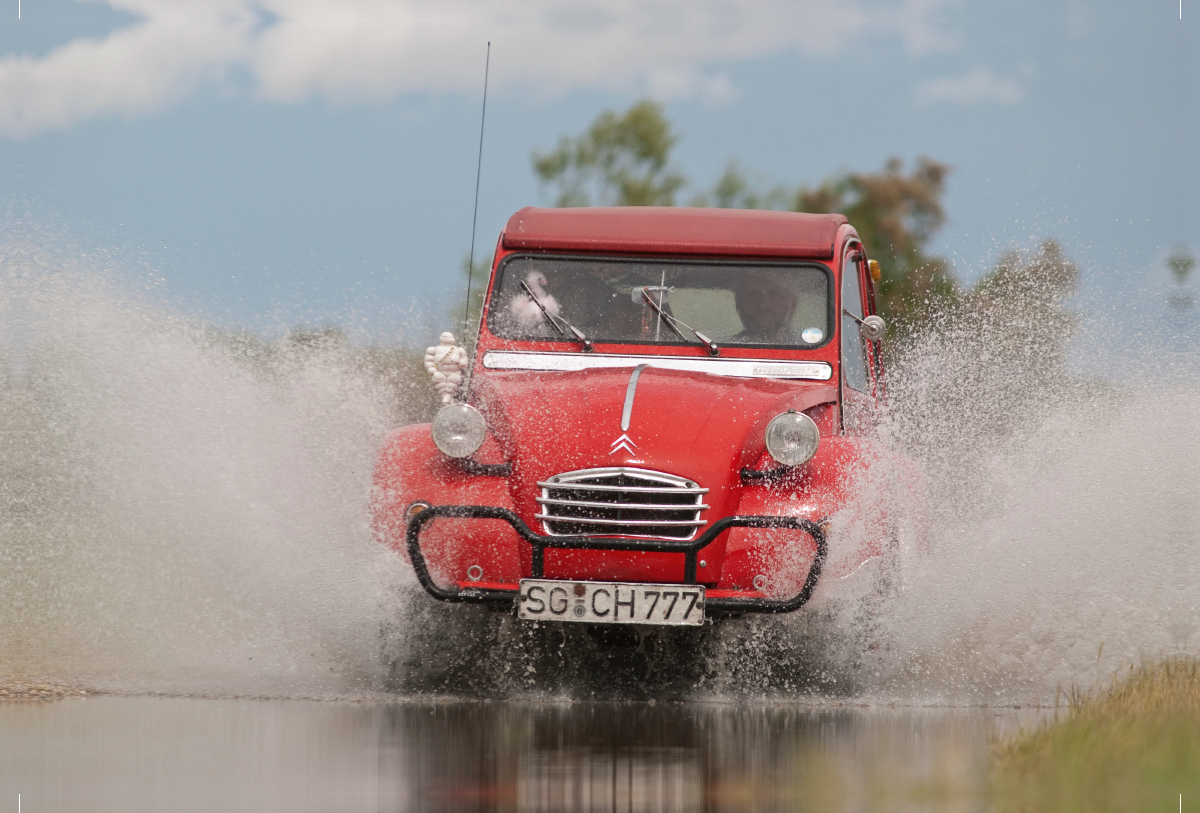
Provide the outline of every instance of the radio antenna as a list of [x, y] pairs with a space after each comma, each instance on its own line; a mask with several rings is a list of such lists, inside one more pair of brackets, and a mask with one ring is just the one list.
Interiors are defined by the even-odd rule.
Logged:
[[[486, 119], [486, 106], [488, 79], [490, 64], [490, 40], [487, 44], [487, 55], [485, 61], [485, 76], [479, 147], [477, 163], [477, 171], [471, 239], [469, 257], [467, 295], [464, 309], [464, 335], [469, 329], [469, 311], [471, 303], [470, 299], [474, 268], [473, 261], [475, 242], [482, 160], [482, 153], [484, 137], [484, 127]], [[468, 339], [464, 336], [464, 341]]]

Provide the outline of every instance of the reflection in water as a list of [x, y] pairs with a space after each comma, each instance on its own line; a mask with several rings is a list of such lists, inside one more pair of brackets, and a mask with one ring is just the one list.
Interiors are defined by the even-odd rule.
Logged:
[[796, 706], [661, 704], [364, 703], [92, 697], [47, 704], [0, 704], [0, 800], [22, 793], [24, 810], [167, 811], [506, 811], [962, 811], [982, 809], [987, 743], [999, 725], [1012, 725], [1012, 714], [984, 710], [827, 708]]
[[698, 749], [674, 748], [646, 748], [637, 746], [622, 749], [580, 748], [523, 753], [518, 770], [516, 805], [518, 810], [534, 813], [567, 810], [588, 811], [613, 811], [678, 813], [703, 810], [703, 774]]

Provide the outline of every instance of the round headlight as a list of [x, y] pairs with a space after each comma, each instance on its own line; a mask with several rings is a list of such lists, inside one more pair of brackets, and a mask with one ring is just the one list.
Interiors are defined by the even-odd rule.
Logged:
[[441, 408], [434, 417], [431, 431], [433, 440], [438, 449], [446, 455], [453, 458], [466, 458], [479, 449], [484, 441], [486, 433], [486, 423], [479, 411], [466, 404], [450, 404]]
[[768, 426], [766, 432], [766, 445], [770, 456], [783, 465], [794, 466], [807, 462], [815, 455], [819, 444], [819, 431], [814, 421], [806, 414], [790, 411], [775, 417]]

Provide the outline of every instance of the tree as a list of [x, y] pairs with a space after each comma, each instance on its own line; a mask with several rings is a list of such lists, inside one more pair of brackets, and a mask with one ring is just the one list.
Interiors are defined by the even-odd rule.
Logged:
[[[902, 160], [892, 157], [878, 173], [844, 172], [813, 187], [768, 186], [764, 191], [750, 181], [735, 160], [730, 163], [712, 190], [693, 197], [692, 205], [846, 214], [866, 244], [868, 256], [880, 261], [883, 275], [879, 288], [879, 310], [901, 333], [956, 298], [958, 285], [948, 261], [925, 253], [927, 244], [946, 219], [940, 202], [950, 166], [922, 157], [907, 175]], [[556, 149], [548, 153], [534, 152], [533, 167], [542, 182], [557, 187], [557, 206], [614, 205], [673, 205], [675, 193], [687, 183], [683, 175], [670, 170], [670, 151], [679, 139], [659, 104], [645, 100], [621, 114], [611, 111], [602, 112], [582, 136], [561, 138]]]
[[[996, 333], [1000, 337], [1043, 336], [1033, 354], [1044, 368], [1060, 369], [1065, 342], [1073, 323], [1065, 305], [1078, 280], [1078, 270], [1055, 241], [1045, 241], [1034, 255], [1007, 252], [992, 271], [971, 288], [963, 288], [946, 259], [928, 254], [928, 244], [947, 219], [941, 202], [950, 166], [922, 156], [909, 171], [900, 158], [890, 158], [878, 172], [842, 172], [814, 186], [763, 185], [751, 182], [736, 161], [730, 163], [712, 190], [693, 197], [693, 205], [729, 208], [787, 209], [803, 212], [845, 214], [864, 240], [868, 256], [881, 262], [882, 278], [877, 290], [879, 311], [892, 326], [892, 346], [902, 351], [918, 329], [927, 330], [944, 317], [972, 318], [984, 314], [998, 325], [1019, 324], [1022, 329]], [[554, 152], [534, 154], [534, 168], [542, 182], [557, 185], [559, 206], [589, 205], [594, 199], [605, 205], [672, 205], [675, 193], [686, 183], [683, 175], [670, 171], [670, 151], [679, 139], [657, 103], [642, 101], [623, 113], [602, 112], [582, 136], [562, 138]], [[1171, 266], [1178, 279], [1185, 279], [1195, 261], [1181, 253]], [[1029, 346], [1019, 352], [1032, 359]]]
[[946, 221], [941, 199], [950, 167], [922, 156], [907, 176], [900, 158], [890, 158], [878, 173], [847, 172], [827, 180], [815, 188], [801, 187], [795, 194], [791, 208], [796, 211], [829, 213], [836, 212], [846, 215], [864, 241], [868, 256], [879, 260], [883, 274], [878, 290], [880, 312], [899, 327], [928, 318], [929, 314], [955, 297], [958, 285], [949, 263], [944, 258], [929, 256], [925, 250], [930, 238]]
[[1046, 375], [1060, 377], [1063, 373], [1067, 341], [1073, 332], [1075, 320], [1066, 307], [1067, 300], [1075, 293], [1079, 278], [1079, 267], [1067, 258], [1060, 244], [1053, 240], [1044, 240], [1036, 252], [1030, 255], [1011, 250], [1002, 255], [993, 269], [962, 296], [959, 306], [974, 324], [986, 323], [987, 340], [997, 352], [1007, 359], [1006, 363], [1025, 369], [1026, 380]]
[[651, 205], [674, 206], [674, 195], [685, 183], [685, 177], [669, 169], [670, 151], [680, 137], [665, 118], [660, 104], [647, 100], [636, 104], [621, 115], [608, 111], [600, 114], [585, 133], [577, 138], [563, 136], [554, 150], [548, 153], [533, 152], [533, 166], [541, 182], [557, 188], [556, 207], [588, 206], [594, 204], [632, 206]]
[[900, 158], [889, 159], [879, 173], [847, 172], [828, 178], [816, 187], [803, 186], [791, 190], [781, 185], [762, 191], [748, 180], [736, 162], [731, 162], [711, 192], [696, 197], [693, 204], [737, 208], [789, 209], [800, 212], [845, 214], [863, 239], [869, 257], [880, 262], [883, 275], [878, 290], [879, 312], [902, 332], [912, 323], [924, 321], [936, 310], [955, 300], [959, 285], [947, 260], [926, 254], [926, 245], [945, 220], [941, 200], [950, 166], [922, 157], [908, 175]]
[[701, 207], [714, 206], [718, 208], [745, 209], [768, 209], [772, 210], [787, 209], [795, 193], [783, 185], [778, 185], [762, 190], [749, 180], [736, 160], [729, 163], [711, 192], [699, 194], [692, 199], [691, 205]]
[[1167, 265], [1179, 288], [1167, 298], [1171, 306], [1179, 310], [1189, 309], [1194, 303], [1194, 298], [1190, 291], [1184, 287], [1187, 283], [1196, 264], [1196, 260], [1189, 250], [1183, 246], [1178, 246], [1167, 259]]
[[1186, 284], [1196, 264], [1196, 260], [1185, 246], [1180, 246], [1175, 249], [1167, 260], [1167, 264], [1177, 284], [1182, 285]]
[[[815, 187], [774, 185], [763, 190], [750, 181], [736, 162], [730, 163], [711, 191], [694, 196], [692, 205], [846, 214], [866, 244], [868, 256], [880, 261], [883, 273], [879, 288], [879, 311], [903, 331], [909, 323], [926, 320], [932, 312], [956, 298], [958, 284], [947, 260], [926, 254], [926, 245], [946, 220], [941, 200], [950, 166], [922, 157], [908, 174], [901, 159], [891, 158], [878, 173], [847, 172], [831, 177]], [[622, 113], [604, 111], [580, 137], [562, 137], [557, 147], [549, 153], [534, 152], [533, 167], [542, 183], [557, 188], [556, 206], [615, 205], [674, 205], [675, 194], [687, 183], [683, 175], [670, 169], [670, 152], [679, 139], [659, 104], [643, 100]]]

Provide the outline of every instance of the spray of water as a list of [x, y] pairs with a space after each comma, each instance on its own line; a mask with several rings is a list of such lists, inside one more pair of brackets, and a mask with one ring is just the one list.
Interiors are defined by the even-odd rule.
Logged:
[[[601, 664], [622, 657], [626, 643], [530, 632], [512, 620], [472, 608], [441, 608], [417, 593], [399, 560], [372, 543], [367, 523], [371, 470], [379, 440], [428, 395], [403, 392], [351, 348], [336, 342], [262, 344], [207, 327], [112, 283], [96, 263], [54, 260], [35, 239], [12, 239], [0, 256], [0, 677], [51, 678], [109, 690], [299, 696], [364, 695], [387, 685], [380, 649], [396, 664], [465, 653], [455, 670], [474, 679], [471, 691], [563, 693], [549, 668], [568, 659], [571, 646], [589, 646]], [[774, 693], [798, 686], [903, 702], [1006, 703], [1051, 700], [1056, 686], [1102, 680], [1121, 663], [1172, 651], [1196, 651], [1200, 564], [1196, 537], [1200, 415], [1191, 357], [1184, 354], [1130, 384], [1080, 383], [1038, 373], [1035, 330], [1014, 345], [1011, 325], [947, 320], [909, 355], [892, 380], [891, 439], [923, 470], [932, 512], [930, 554], [904, 562], [903, 589], [873, 625], [868, 648], [834, 658], [834, 674], [817, 665], [831, 640], [863, 642], [845, 630], [855, 615], [816, 609], [787, 618], [735, 620], [693, 652], [690, 639], [641, 641], [639, 652], [661, 655], [658, 665], [705, 658], [692, 677], [707, 694]], [[651, 656], [642, 681], [653, 687], [659, 676]]]
[[[1063, 365], [1064, 325], [1049, 325], [1035, 313], [963, 313], [921, 339], [903, 361], [896, 385], [891, 425], [899, 445], [916, 458], [927, 480], [932, 511], [932, 553], [906, 573], [906, 589], [889, 620], [893, 646], [877, 678], [877, 691], [915, 701], [1001, 704], [1052, 701], [1060, 686], [1102, 684], [1122, 665], [1181, 651], [1196, 654], [1200, 639], [1200, 511], [1194, 498], [1200, 470], [1200, 410], [1196, 410], [1200, 356], [1183, 350], [1183, 337], [1124, 333], [1140, 344], [1106, 380], [1083, 378]], [[1086, 318], [1075, 335], [1086, 337], [1106, 330], [1101, 320]]]
[[114, 286], [98, 268], [52, 261], [30, 244], [12, 240], [5, 248], [2, 277], [5, 369], [0, 399], [0, 453], [4, 564], [0, 616], [0, 675], [56, 678], [105, 689], [268, 694], [340, 694], [373, 683], [370, 663], [380, 618], [387, 615], [396, 567], [371, 540], [366, 521], [373, 453], [383, 433], [402, 419], [392, 385], [359, 365], [360, 358], [335, 342], [271, 347], [205, 328]]

